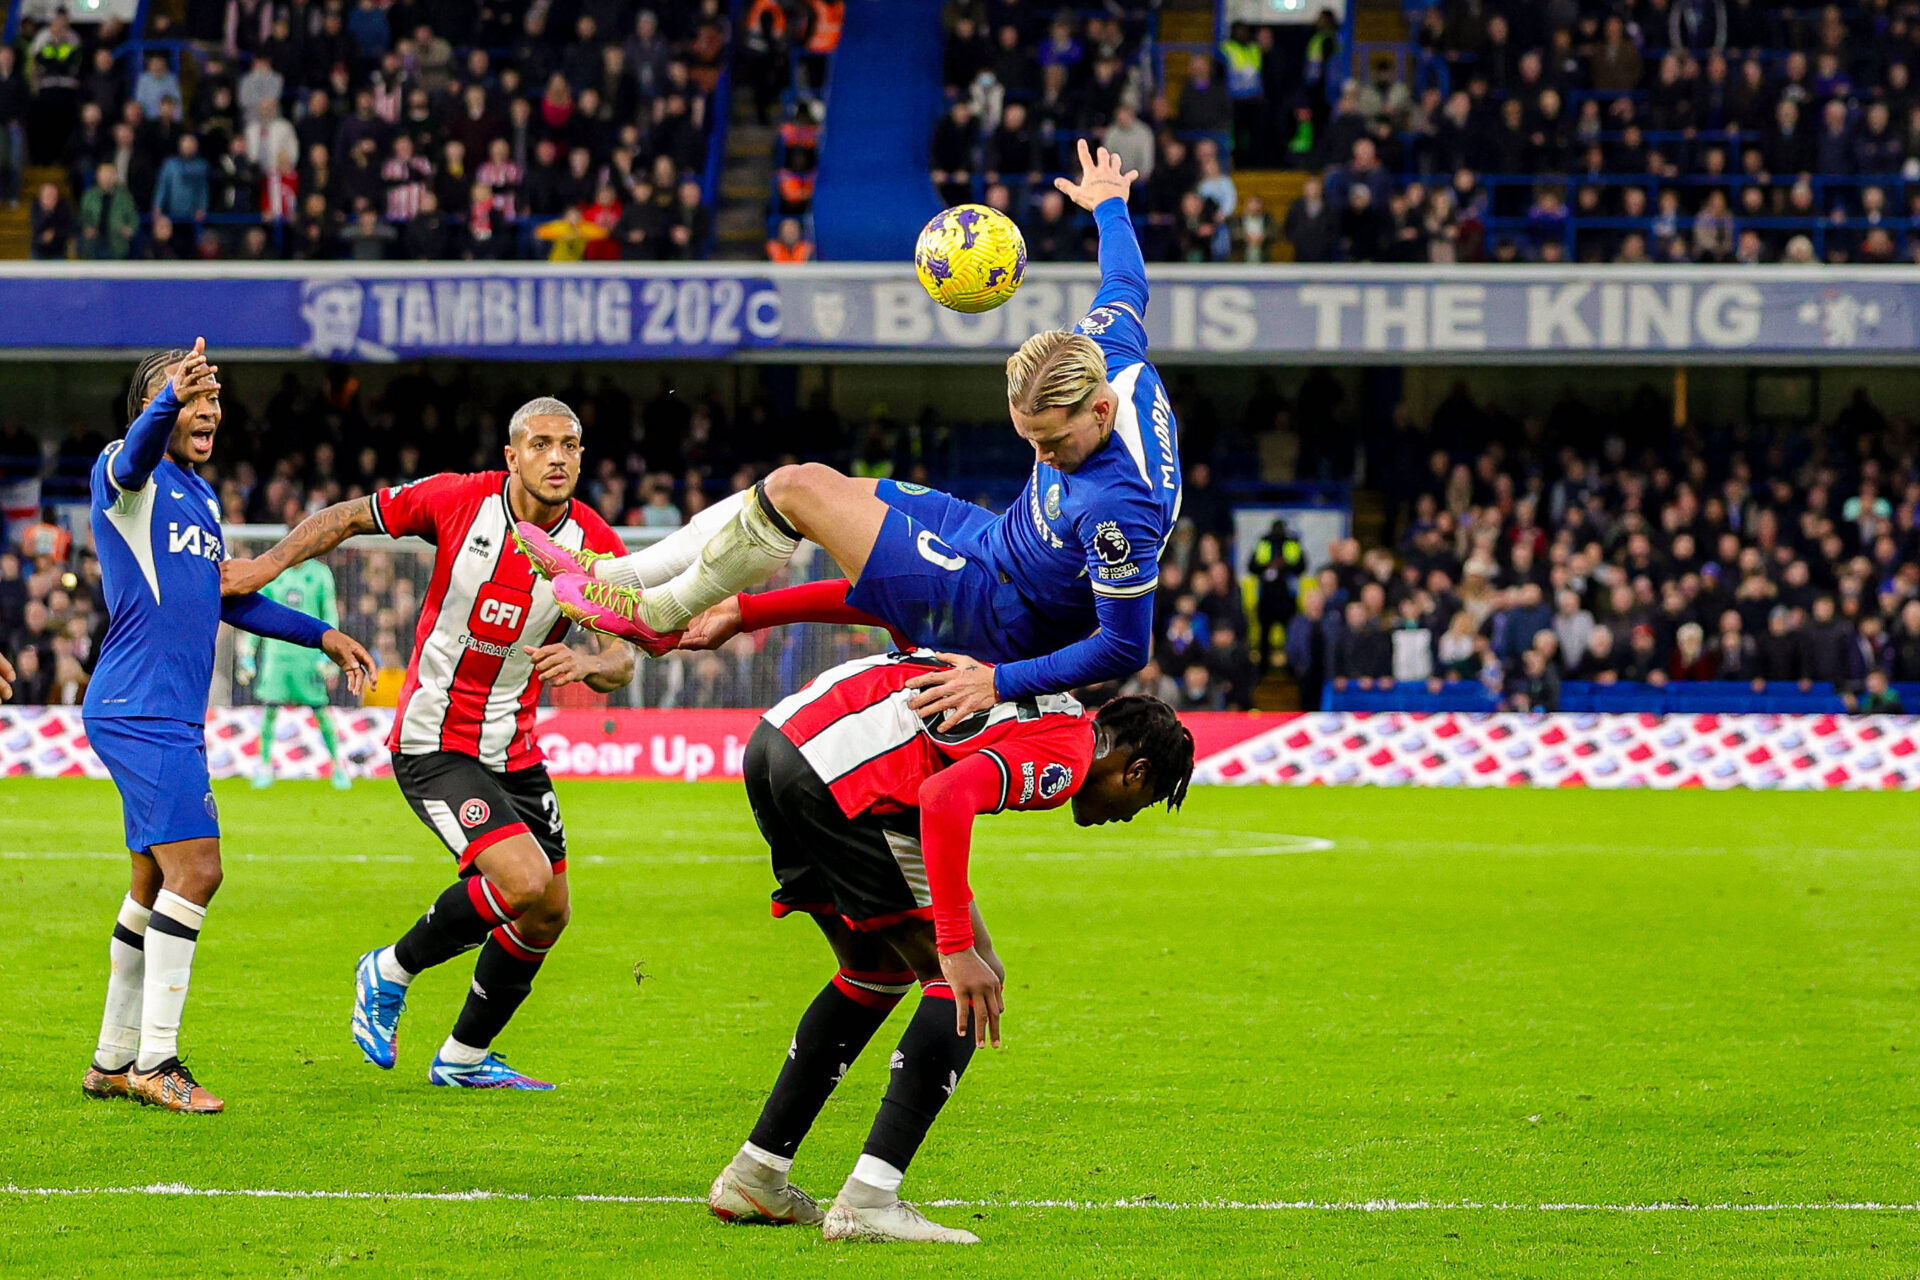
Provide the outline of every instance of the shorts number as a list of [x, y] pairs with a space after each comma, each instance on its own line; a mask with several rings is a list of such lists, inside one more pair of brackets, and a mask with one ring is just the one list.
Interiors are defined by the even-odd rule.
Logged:
[[961, 570], [967, 563], [965, 558], [953, 554], [931, 531], [923, 530], [917, 535], [916, 546], [919, 554], [929, 562], [951, 572]]
[[549, 791], [542, 796], [542, 805], [548, 820], [550, 833], [559, 834], [562, 830], [562, 821], [555, 793]]

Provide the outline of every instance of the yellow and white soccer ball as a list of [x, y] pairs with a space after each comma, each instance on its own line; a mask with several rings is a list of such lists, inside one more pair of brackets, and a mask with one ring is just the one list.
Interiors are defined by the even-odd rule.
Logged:
[[978, 313], [994, 309], [1013, 295], [1023, 278], [1028, 258], [1024, 238], [1018, 226], [1004, 214], [981, 204], [963, 204], [941, 211], [922, 230], [915, 246], [914, 263], [918, 278], [930, 296], [946, 308], [965, 313]]

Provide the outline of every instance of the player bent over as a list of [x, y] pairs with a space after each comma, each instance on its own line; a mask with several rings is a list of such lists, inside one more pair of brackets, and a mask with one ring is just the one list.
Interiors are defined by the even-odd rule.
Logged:
[[207, 363], [203, 339], [190, 351], [159, 352], [140, 363], [128, 390], [126, 436], [105, 448], [90, 474], [91, 523], [110, 620], [82, 709], [89, 741], [120, 791], [132, 880], [113, 931], [106, 1003], [97, 1048], [81, 1087], [94, 1098], [128, 1097], [179, 1112], [218, 1113], [225, 1103], [200, 1085], [178, 1056], [178, 1038], [199, 934], [222, 875], [217, 814], [206, 758], [203, 726], [220, 622], [258, 635], [321, 650], [347, 673], [349, 688], [358, 695], [373, 666], [364, 648], [329, 625], [256, 594], [221, 597], [220, 566], [224, 553], [216, 493], [193, 469], [209, 459], [221, 419], [217, 367]]
[[[1103, 147], [1096, 157], [1081, 143], [1082, 179], [1058, 185], [1093, 214], [1100, 230], [1101, 283], [1092, 309], [1073, 331], [1037, 333], [1006, 364], [1012, 424], [1034, 450], [1035, 464], [1020, 499], [1001, 516], [918, 485], [850, 478], [817, 464], [779, 468], [753, 489], [710, 508], [652, 548], [611, 560], [571, 555], [545, 543], [537, 529], [518, 530], [540, 572], [554, 577], [562, 610], [582, 625], [632, 641], [656, 656], [675, 646], [677, 635], [710, 607], [728, 610], [734, 594], [773, 575], [806, 537], [827, 551], [851, 581], [834, 585], [843, 606], [868, 624], [878, 620], [914, 642], [982, 661], [928, 674], [919, 708], [956, 718], [1013, 698], [1130, 676], [1150, 657], [1159, 555], [1178, 517], [1182, 485], [1176, 429], [1165, 387], [1146, 355], [1147, 278], [1125, 200], [1134, 177]], [[706, 619], [701, 648], [728, 638], [723, 624]]]
[[409, 985], [419, 973], [479, 947], [471, 988], [458, 1020], [428, 1069], [430, 1083], [475, 1088], [549, 1089], [553, 1086], [512, 1069], [490, 1046], [528, 996], [541, 965], [570, 920], [565, 834], [558, 803], [531, 730], [542, 686], [580, 682], [605, 693], [631, 679], [633, 655], [622, 643], [590, 656], [563, 644], [569, 625], [511, 535], [516, 520], [528, 522], [556, 545], [608, 554], [624, 550], [619, 538], [591, 508], [574, 499], [582, 458], [581, 423], [566, 403], [542, 396], [520, 407], [509, 421], [504, 471], [435, 476], [332, 506], [310, 517], [259, 558], [227, 564], [226, 590], [248, 590], [360, 533], [422, 537], [438, 548], [388, 746], [397, 780], [410, 805], [454, 855], [460, 875], [402, 938], [362, 955], [356, 970], [351, 1035], [370, 1063], [391, 1069], [397, 1057], [397, 1031]]
[[[331, 697], [325, 667], [291, 645], [271, 640], [256, 642], [243, 635], [239, 648], [239, 680], [252, 685], [256, 697], [263, 705], [260, 733], [260, 762], [251, 784], [257, 789], [270, 787], [274, 779], [272, 758], [278, 710], [284, 707], [311, 710], [331, 763], [331, 785], [339, 791], [351, 788], [341, 757], [337, 732], [327, 709]], [[332, 573], [325, 564], [312, 561], [294, 568], [262, 588], [260, 594], [295, 609], [309, 609], [329, 625], [337, 625], [336, 587]]]
[[[936, 1225], [898, 1197], [905, 1171], [980, 1044], [999, 1046], [1004, 976], [967, 883], [971, 823], [978, 814], [1055, 808], [1071, 801], [1076, 824], [1127, 821], [1150, 804], [1180, 805], [1193, 769], [1193, 739], [1167, 704], [1142, 696], [1116, 699], [1091, 718], [1072, 697], [1051, 695], [1000, 703], [944, 731], [912, 709], [910, 681], [944, 664], [925, 650], [854, 661], [829, 670], [768, 712], [750, 740], [744, 762], [748, 797], [773, 859], [773, 914], [810, 913], [825, 933], [840, 968], [802, 1017], [779, 1075], [749, 1139], [712, 1184], [708, 1207], [726, 1221], [821, 1224], [826, 1238], [977, 1243], [972, 1233]], [[922, 996], [893, 1056], [890, 1083], [859, 1160], [827, 1212], [788, 1180], [796, 1151], [841, 1077], [916, 981]]]

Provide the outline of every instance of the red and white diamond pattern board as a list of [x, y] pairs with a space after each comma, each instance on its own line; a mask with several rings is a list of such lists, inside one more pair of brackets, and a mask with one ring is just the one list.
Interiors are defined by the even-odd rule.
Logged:
[[1206, 784], [1357, 785], [1467, 787], [1707, 788], [1888, 790], [1920, 788], [1920, 717], [1807, 715], [1401, 714], [1313, 713], [1293, 716], [1242, 741], [1202, 755], [1193, 781]]

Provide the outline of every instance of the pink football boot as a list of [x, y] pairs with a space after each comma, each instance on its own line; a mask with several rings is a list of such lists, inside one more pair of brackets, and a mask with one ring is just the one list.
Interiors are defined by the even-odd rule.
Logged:
[[675, 649], [684, 631], [659, 632], [646, 625], [639, 617], [640, 592], [631, 588], [600, 582], [578, 573], [565, 573], [553, 580], [553, 589], [555, 600], [563, 614], [575, 623], [591, 631], [631, 642], [652, 657], [661, 657]]
[[530, 522], [518, 521], [513, 531], [514, 539], [541, 577], [550, 581], [568, 573], [591, 577], [590, 567], [597, 561], [614, 557], [602, 553], [567, 548], [557, 543], [540, 527]]

